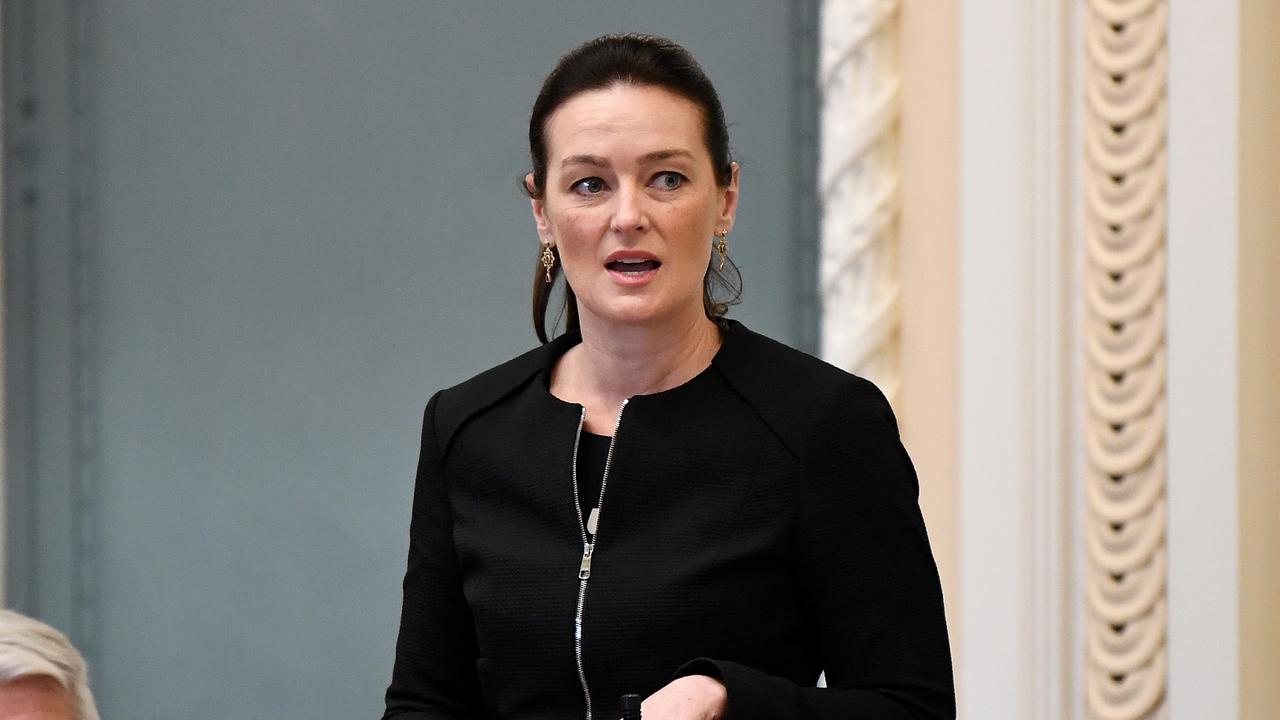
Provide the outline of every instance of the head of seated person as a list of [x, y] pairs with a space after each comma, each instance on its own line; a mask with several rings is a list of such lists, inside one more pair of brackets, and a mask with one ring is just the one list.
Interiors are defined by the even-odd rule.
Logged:
[[70, 643], [64, 635], [48, 625], [10, 610], [0, 610], [0, 720], [100, 720], [88, 685], [86, 664], [80, 654]]

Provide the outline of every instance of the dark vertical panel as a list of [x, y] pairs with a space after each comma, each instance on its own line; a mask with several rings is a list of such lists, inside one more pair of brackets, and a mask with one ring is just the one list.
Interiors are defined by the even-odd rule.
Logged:
[[6, 605], [31, 613], [37, 597], [33, 511], [36, 506], [33, 460], [35, 452], [34, 333], [34, 300], [37, 260], [32, 236], [35, 230], [34, 210], [39, 198], [34, 176], [37, 148], [31, 125], [40, 110], [35, 92], [34, 17], [31, 0], [0, 4], [0, 29], [3, 33], [3, 130], [5, 189], [3, 213], [3, 236], [0, 240], [0, 251], [4, 251], [5, 375], [5, 475]]
[[790, 266], [792, 281], [792, 310], [795, 323], [793, 342], [796, 347], [814, 354], [820, 351], [820, 305], [818, 287], [821, 209], [817, 183], [820, 146], [818, 79], [819, 0], [794, 0], [790, 3], [792, 28], [792, 82], [791, 165], [792, 195], [791, 219], [795, 234]]
[[96, 106], [98, 56], [96, 44], [97, 8], [96, 0], [66, 0], [67, 109], [68, 123], [66, 138], [67, 234], [69, 255], [70, 333], [70, 409], [69, 426], [71, 506], [71, 585], [73, 615], [69, 633], [88, 662], [94, 664], [96, 683], [109, 682], [107, 663], [101, 663], [97, 574], [101, 571], [98, 553], [100, 542], [98, 492], [101, 479], [98, 425], [100, 421], [98, 353], [100, 325], [98, 314], [100, 262], [98, 258], [97, 173], [98, 144]]
[[5, 197], [6, 468], [7, 604], [46, 620], [69, 634], [74, 641], [92, 650], [91, 615], [80, 556], [97, 541], [85, 532], [79, 419], [95, 411], [83, 405], [81, 374], [91, 355], [82, 346], [77, 308], [87, 300], [77, 288], [79, 278], [92, 271], [79, 263], [80, 248], [90, 239], [81, 233], [75, 215], [84, 204], [71, 201], [80, 177], [73, 154], [72, 61], [68, 23], [76, 11], [73, 3], [8, 2], [4, 7], [6, 192]]

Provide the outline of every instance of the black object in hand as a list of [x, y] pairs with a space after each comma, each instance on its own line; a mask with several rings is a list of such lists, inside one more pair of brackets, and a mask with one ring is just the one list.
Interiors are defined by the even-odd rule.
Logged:
[[641, 704], [642, 700], [639, 694], [624, 694], [621, 698], [622, 720], [641, 720]]

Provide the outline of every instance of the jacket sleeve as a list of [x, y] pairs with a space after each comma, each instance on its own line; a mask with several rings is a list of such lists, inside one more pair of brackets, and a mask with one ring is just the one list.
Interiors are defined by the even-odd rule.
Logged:
[[392, 679], [386, 692], [384, 720], [424, 720], [478, 718], [486, 716], [475, 662], [477, 654], [472, 617], [464, 597], [452, 532], [451, 513], [443, 476], [442, 461], [435, 428], [436, 393], [425, 408], [420, 453], [413, 498], [407, 567], [403, 583], [403, 604]]
[[807, 687], [731, 661], [699, 657], [681, 667], [675, 675], [703, 674], [718, 678], [727, 688], [729, 720], [776, 718], [856, 718], [862, 720], [916, 720], [953, 719], [956, 713], [951, 662], [939, 579], [919, 509], [917, 476], [900, 440], [892, 410], [878, 388], [859, 378], [851, 390], [835, 398], [803, 459], [806, 471], [799, 488], [795, 563], [801, 592], [816, 631], [828, 687]]

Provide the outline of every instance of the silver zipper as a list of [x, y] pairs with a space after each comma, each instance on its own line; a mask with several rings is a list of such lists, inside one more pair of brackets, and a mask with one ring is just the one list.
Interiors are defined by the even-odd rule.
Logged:
[[592, 700], [585, 673], [582, 648], [582, 630], [586, 593], [591, 572], [591, 567], [595, 544], [598, 540], [599, 526], [603, 509], [603, 502], [620, 423], [628, 400], [624, 400], [619, 410], [607, 454], [602, 479], [600, 494], [596, 508], [596, 532], [589, 540], [581, 509], [577, 472], [579, 447], [587, 409], [582, 409], [575, 439], [572, 468], [572, 479], [575, 510], [583, 546], [583, 553], [578, 572], [579, 587], [574, 624], [574, 648], [578, 674], [584, 695], [586, 712], [586, 720], [592, 720]]

